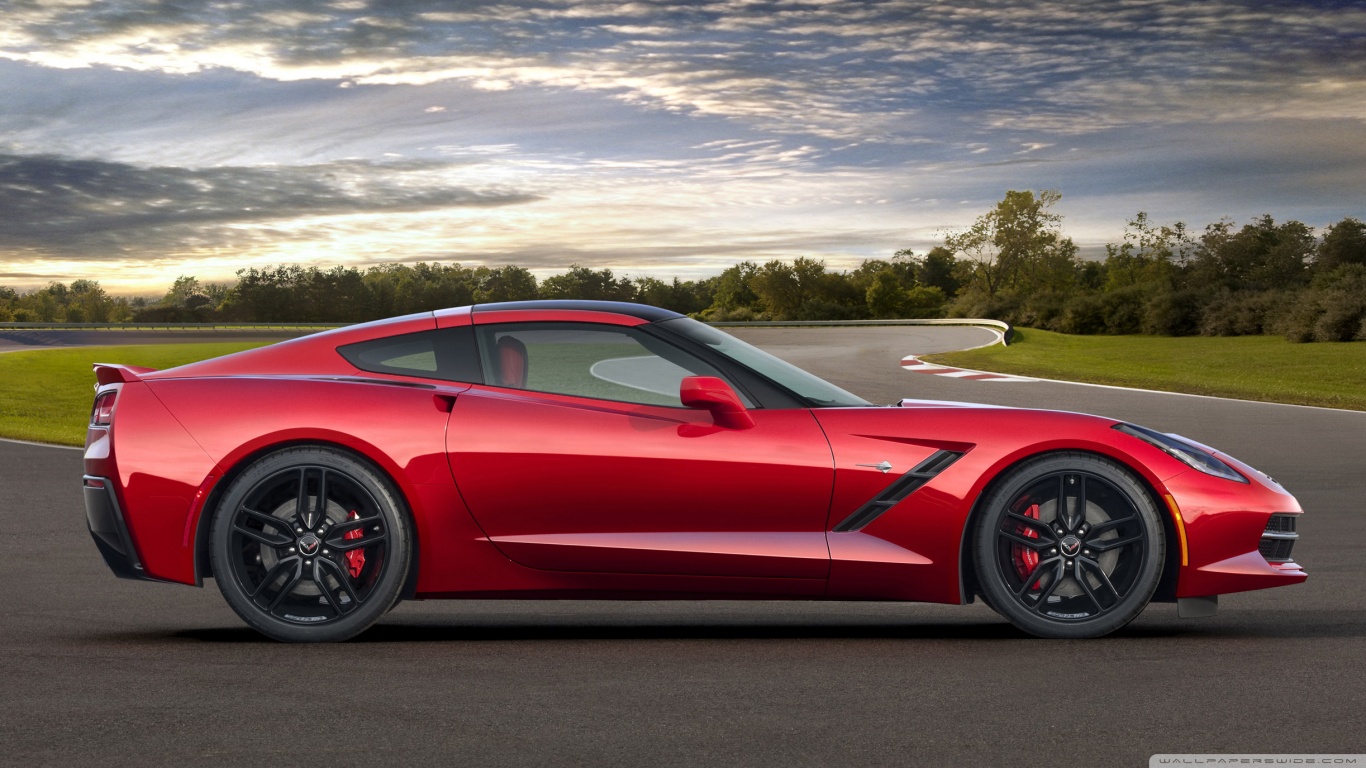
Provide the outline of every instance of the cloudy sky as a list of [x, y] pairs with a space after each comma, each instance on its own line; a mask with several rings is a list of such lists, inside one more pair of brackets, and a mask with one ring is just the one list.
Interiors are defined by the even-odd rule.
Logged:
[[1134, 211], [1199, 226], [1226, 215], [1242, 222], [1265, 212], [1318, 226], [1366, 211], [1366, 10], [1361, 2], [1145, 2], [970, 3], [729, 0], [696, 3], [559, 0], [485, 4], [448, 0], [270, 0], [127, 2], [119, 0], [3, 0], [0, 27], [0, 284], [25, 288], [87, 276], [118, 292], [159, 292], [179, 273], [222, 281], [244, 266], [432, 261], [526, 266], [545, 276], [574, 262], [633, 275], [700, 277], [742, 260], [816, 256], [839, 268], [908, 247], [922, 252], [1015, 189], [1059, 189], [1066, 233], [1091, 250], [1117, 238]]

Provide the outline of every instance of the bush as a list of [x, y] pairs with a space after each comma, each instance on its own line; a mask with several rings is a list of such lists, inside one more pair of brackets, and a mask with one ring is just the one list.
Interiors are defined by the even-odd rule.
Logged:
[[1279, 328], [1291, 342], [1327, 341], [1348, 341], [1362, 338], [1363, 326], [1366, 326], [1366, 264], [1347, 264], [1329, 272], [1316, 276], [1309, 290], [1302, 293], [1299, 300], [1287, 314]]
[[1106, 310], [1104, 298], [1101, 294], [1082, 294], [1074, 297], [1067, 302], [1056, 326], [1060, 332], [1075, 334], [1098, 334], [1106, 332]]
[[1150, 290], [1143, 286], [1131, 286], [1102, 294], [1101, 298], [1105, 319], [1105, 332], [1114, 335], [1141, 333], [1146, 305], [1150, 298]]
[[1200, 334], [1207, 336], [1259, 335], [1270, 331], [1278, 325], [1278, 321], [1295, 302], [1295, 294], [1290, 292], [1271, 291], [1252, 293], [1237, 293], [1225, 291], [1216, 297], [1205, 307], [1200, 324]]
[[1142, 332], [1155, 335], [1184, 336], [1193, 335], [1198, 332], [1203, 308], [1205, 301], [1205, 293], [1191, 289], [1182, 289], [1175, 291], [1160, 293], [1152, 297], [1145, 305]]

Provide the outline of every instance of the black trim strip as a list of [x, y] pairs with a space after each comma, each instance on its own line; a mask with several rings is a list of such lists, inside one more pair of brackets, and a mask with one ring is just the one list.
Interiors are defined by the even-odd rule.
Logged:
[[961, 457], [963, 453], [944, 450], [939, 450], [901, 476], [833, 528], [833, 532], [847, 532], [861, 529], [924, 485]]

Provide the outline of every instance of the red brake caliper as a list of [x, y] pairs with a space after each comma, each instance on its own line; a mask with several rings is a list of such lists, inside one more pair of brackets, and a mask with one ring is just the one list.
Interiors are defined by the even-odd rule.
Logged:
[[[348, 563], [348, 572], [353, 579], [358, 578], [365, 564], [365, 557], [363, 549], [358, 548], [345, 552], [345, 558]], [[363, 537], [363, 531], [359, 527], [342, 535], [344, 540], [356, 540]], [[360, 518], [359, 514], [354, 510], [349, 513], [348, 520], [356, 520]]]
[[[1022, 580], [1028, 578], [1038, 565], [1039, 559], [1038, 552], [1019, 544], [1012, 544], [1012, 560], [1017, 572]], [[1032, 528], [1023, 524], [1017, 524], [1015, 533], [1028, 538], [1038, 538], [1040, 534]], [[1033, 504], [1023, 514], [1027, 517], [1039, 520], [1039, 505]], [[1031, 588], [1038, 586], [1037, 581]]]

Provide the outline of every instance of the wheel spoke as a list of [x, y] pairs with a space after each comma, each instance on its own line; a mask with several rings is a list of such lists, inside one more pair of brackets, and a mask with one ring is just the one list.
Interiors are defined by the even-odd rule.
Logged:
[[327, 503], [326, 499], [327, 483], [327, 469], [319, 469], [319, 476], [317, 494], [314, 505], [314, 514], [311, 520], [311, 527], [315, 527], [322, 524], [326, 517], [326, 513]]
[[1054, 538], [1054, 532], [1050, 525], [1035, 518], [1033, 518], [1013, 512], [1008, 512], [1006, 516], [1009, 520], [1029, 527], [1042, 534], [1046, 534], [1050, 538]]
[[1079, 558], [1078, 562], [1085, 563], [1113, 597], [1116, 604], [1124, 597], [1113, 584], [1108, 576], [1096, 561], [1083, 558]]
[[1039, 579], [1042, 575], [1041, 570], [1048, 565], [1061, 562], [1059, 558], [1053, 558], [1039, 562], [1030, 572], [1024, 581], [1022, 586], [1016, 591], [1015, 596], [1021, 599]]
[[1114, 519], [1092, 526], [1089, 532], [1088, 538], [1094, 539], [1095, 537], [1108, 531], [1119, 527], [1129, 522], [1132, 518], [1126, 517]]
[[1111, 540], [1091, 541], [1086, 543], [1087, 548], [1095, 552], [1105, 552], [1120, 548], [1143, 540], [1144, 535], [1140, 533], [1129, 536]]
[[1086, 475], [1078, 475], [1078, 489], [1076, 505], [1073, 524], [1070, 528], [1075, 530], [1086, 521], [1086, 506], [1087, 502], [1086, 491], [1087, 478]]
[[307, 468], [300, 468], [295, 510], [300, 524], [307, 528], [311, 528], [312, 524], [308, 516], [307, 470]]
[[1008, 530], [999, 530], [998, 535], [1016, 544], [1027, 547], [1032, 550], [1040, 550], [1047, 546], [1052, 546], [1054, 542], [1040, 538], [1030, 538]]
[[362, 538], [349, 540], [337, 539], [334, 544], [332, 539], [328, 539], [327, 546], [333, 551], [345, 553], [357, 549], [367, 547], [380, 542], [385, 541], [387, 537], [383, 534], [369, 534]]
[[322, 572], [325, 563], [330, 562], [325, 558], [320, 558], [314, 562], [313, 569], [312, 579], [319, 590], [339, 617], [345, 612], [340, 602], [334, 596], [331, 589], [327, 586], [325, 578]]
[[263, 531], [249, 528], [239, 522], [233, 526], [234, 532], [244, 535], [262, 544], [275, 548], [287, 547], [292, 542], [294, 538], [279, 534], [270, 534]]
[[1060, 559], [1056, 561], [1056, 566], [1053, 571], [1053, 577], [1043, 593], [1039, 595], [1034, 606], [1034, 610], [1041, 613], [1049, 598], [1059, 585], [1064, 577], [1065, 570], [1062, 562]]
[[[351, 600], [353, 610], [359, 606], [364, 601], [351, 586], [349, 574], [332, 560], [325, 558], [320, 558], [315, 561], [315, 567], [323, 566], [332, 571], [334, 576]], [[326, 592], [322, 584], [318, 585]], [[329, 600], [333, 599], [329, 595]]]
[[303, 570], [302, 563], [296, 558], [294, 561], [294, 571], [292, 576], [274, 597], [266, 608], [267, 612], [273, 612], [282, 600], [296, 587], [303, 577]]
[[[339, 551], [347, 551], [368, 545], [386, 539], [386, 532], [383, 526], [384, 521], [381, 515], [373, 515], [368, 517], [345, 521], [332, 528], [325, 543], [329, 548]], [[379, 527], [379, 531], [364, 531], [360, 538], [346, 539], [346, 535], [354, 531], [363, 530], [366, 526]]]
[[[1096, 594], [1086, 577], [1085, 573], [1081, 572], [1084, 565], [1088, 569], [1093, 571], [1104, 580], [1104, 573], [1094, 561], [1087, 560], [1083, 558], [1078, 558], [1077, 563], [1077, 569], [1078, 573], [1076, 579], [1081, 585], [1086, 594], [1096, 606], [1098, 613], [1104, 612], [1107, 608]], [[1117, 596], [1115, 601], [1118, 602]]]
[[267, 573], [267, 574], [257, 585], [255, 589], [250, 592], [249, 597], [254, 598], [258, 596], [262, 591], [275, 581], [284, 570], [291, 565], [297, 565], [298, 561], [298, 556], [293, 556], [279, 560]]

